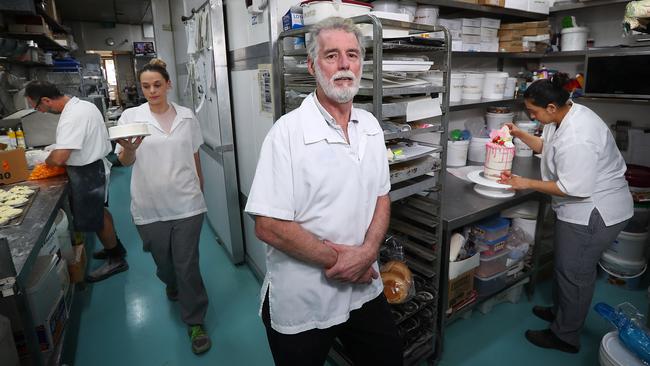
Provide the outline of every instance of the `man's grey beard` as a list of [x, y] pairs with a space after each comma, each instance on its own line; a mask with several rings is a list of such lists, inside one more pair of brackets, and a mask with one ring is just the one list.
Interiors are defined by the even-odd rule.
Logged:
[[[322, 89], [327, 97], [339, 103], [346, 103], [351, 101], [358, 92], [359, 89], [361, 76], [358, 77], [350, 70], [342, 70], [337, 72], [328, 80], [323, 74], [317, 62], [314, 62], [316, 82]], [[347, 77], [353, 80], [352, 86], [343, 86], [339, 87], [335, 84], [335, 80], [343, 77]], [[361, 69], [359, 74], [361, 75], [362, 71]]]

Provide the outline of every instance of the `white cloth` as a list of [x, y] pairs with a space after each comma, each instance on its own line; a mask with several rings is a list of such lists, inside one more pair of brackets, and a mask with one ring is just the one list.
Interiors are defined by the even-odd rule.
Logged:
[[[377, 198], [387, 194], [390, 189], [389, 173], [382, 130], [374, 116], [365, 111], [353, 108], [351, 118], [358, 121], [358, 154], [353, 153], [343, 137], [325, 121], [310, 95], [304, 100], [299, 108], [281, 117], [270, 130], [262, 146], [255, 176], [245, 210], [249, 214], [296, 222], [319, 238], [342, 244], [361, 245], [373, 216]], [[267, 270], [261, 293], [262, 302], [268, 288], [271, 322], [272, 328], [281, 333], [294, 334], [316, 328], [323, 329], [345, 322], [349, 317], [349, 313], [378, 296], [384, 290], [379, 277], [369, 284], [348, 284], [328, 280], [322, 268], [295, 259], [271, 246], [267, 246], [266, 264]], [[378, 270], [377, 262], [372, 266]]]
[[[167, 221], [190, 217], [207, 211], [195, 164], [194, 155], [203, 143], [199, 122], [188, 108], [171, 103], [177, 114], [169, 134], [165, 133], [150, 111], [149, 104], [145, 104], [125, 110], [119, 120], [118, 125], [147, 122], [151, 135], [146, 137], [136, 151], [136, 159], [133, 165], [131, 181], [131, 212], [136, 225], [142, 225], [158, 221]], [[118, 143], [115, 151], [118, 155], [123, 148]]]
[[89, 102], [81, 100], [76, 97], [72, 97], [66, 104], [60, 116], [56, 132], [56, 144], [55, 149], [59, 150], [68, 149], [72, 150], [66, 164], [72, 166], [83, 166], [104, 158], [111, 150], [111, 146], [106, 126], [102, 114], [95, 105]]
[[626, 165], [610, 131], [602, 119], [587, 107], [574, 103], [558, 128], [555, 124], [545, 125], [543, 132], [543, 154], [541, 164], [542, 179], [546, 181], [556, 181], [559, 189], [567, 195], [566, 197], [553, 196], [552, 204], [559, 220], [580, 225], [588, 225], [592, 208], [597, 208], [608, 227], [633, 217], [633, 203], [625, 177]]

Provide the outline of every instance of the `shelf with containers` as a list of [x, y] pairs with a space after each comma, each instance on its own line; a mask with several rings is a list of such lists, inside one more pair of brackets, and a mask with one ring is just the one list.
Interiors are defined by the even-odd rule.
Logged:
[[546, 14], [532, 12], [509, 8], [494, 6], [468, 3], [459, 1], [431, 0], [417, 0], [418, 4], [438, 6], [440, 10], [440, 15], [445, 16], [451, 16], [455, 18], [460, 17], [497, 17], [503, 20], [515, 22], [518, 21], [529, 21], [542, 20], [548, 17]]
[[594, 0], [596, 1], [578, 2], [561, 2], [557, 1], [557, 4], [549, 8], [549, 13], [553, 13], [566, 11], [573, 10], [604, 6], [617, 4], [628, 3], [631, 1], [629, 0]]
[[[440, 315], [438, 311], [440, 256], [442, 237], [442, 212], [444, 192], [441, 172], [445, 170], [446, 144], [437, 144], [414, 142], [411, 138], [425, 134], [438, 134], [441, 141], [447, 141], [449, 75], [451, 51], [450, 34], [445, 28], [378, 18], [372, 15], [364, 15], [351, 18], [357, 24], [364, 25], [366, 34], [361, 41], [366, 50], [365, 75], [371, 74], [371, 85], [365, 80], [354, 101], [355, 107], [369, 111], [382, 123], [390, 123], [400, 127], [395, 130], [384, 128], [384, 138], [388, 147], [394, 147], [393, 158], [389, 162], [392, 188], [389, 194], [392, 204], [393, 217], [388, 235], [398, 237], [403, 249], [405, 262], [414, 276], [415, 296], [406, 303], [393, 305], [392, 309], [405, 343], [404, 356], [406, 365], [418, 364], [439, 352], [437, 345], [440, 341], [438, 325]], [[302, 36], [309, 32], [309, 25], [304, 28], [285, 31], [279, 35], [278, 50], [274, 64], [278, 75], [280, 107], [276, 112], [275, 119], [299, 105], [300, 97], [315, 90], [315, 81], [306, 75], [306, 67], [300, 63], [307, 55], [305, 49], [284, 49], [285, 38]], [[430, 55], [434, 60], [433, 67], [443, 74], [441, 86], [426, 81], [423, 85], [383, 87], [384, 61], [394, 53], [417, 55]], [[405, 39], [397, 40], [381, 38], [386, 27], [418, 33], [442, 32], [442, 38], [436, 41]], [[408, 121], [409, 108], [413, 108], [413, 97], [439, 106], [439, 114]], [[339, 344], [331, 356], [339, 364], [350, 363]]]

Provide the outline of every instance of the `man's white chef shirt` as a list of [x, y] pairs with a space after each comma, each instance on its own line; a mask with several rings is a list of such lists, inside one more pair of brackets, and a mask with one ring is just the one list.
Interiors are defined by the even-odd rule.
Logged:
[[68, 149], [72, 150], [69, 158], [65, 164], [72, 166], [84, 166], [104, 158], [111, 151], [111, 147], [106, 126], [102, 114], [95, 105], [89, 102], [81, 100], [76, 97], [72, 97], [66, 104], [60, 115], [56, 133], [56, 144], [55, 149]]
[[[270, 130], [263, 144], [255, 176], [245, 210], [249, 214], [296, 222], [319, 238], [340, 244], [361, 245], [371, 222], [378, 197], [388, 194], [390, 187], [389, 172], [383, 133], [376, 119], [368, 112], [353, 108], [350, 120], [358, 120], [358, 154], [354, 153], [342, 135], [326, 122], [316, 105], [313, 94], [305, 99], [299, 108], [281, 117]], [[285, 334], [293, 334], [316, 328], [323, 329], [345, 322], [349, 317], [349, 313], [378, 296], [383, 290], [381, 279], [377, 278], [370, 284], [349, 284], [327, 279], [324, 268], [297, 260], [271, 246], [267, 246], [267, 270], [261, 293], [262, 302], [268, 289], [272, 329]], [[372, 266], [378, 271], [376, 261]]]

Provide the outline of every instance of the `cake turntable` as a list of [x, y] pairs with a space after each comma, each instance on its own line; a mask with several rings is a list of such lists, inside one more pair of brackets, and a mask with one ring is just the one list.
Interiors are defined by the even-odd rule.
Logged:
[[467, 179], [475, 183], [474, 187], [474, 191], [484, 196], [495, 198], [509, 198], [515, 196], [515, 191], [508, 189], [512, 186], [499, 183], [496, 181], [485, 178], [483, 174], [483, 170], [475, 170], [467, 174]]

